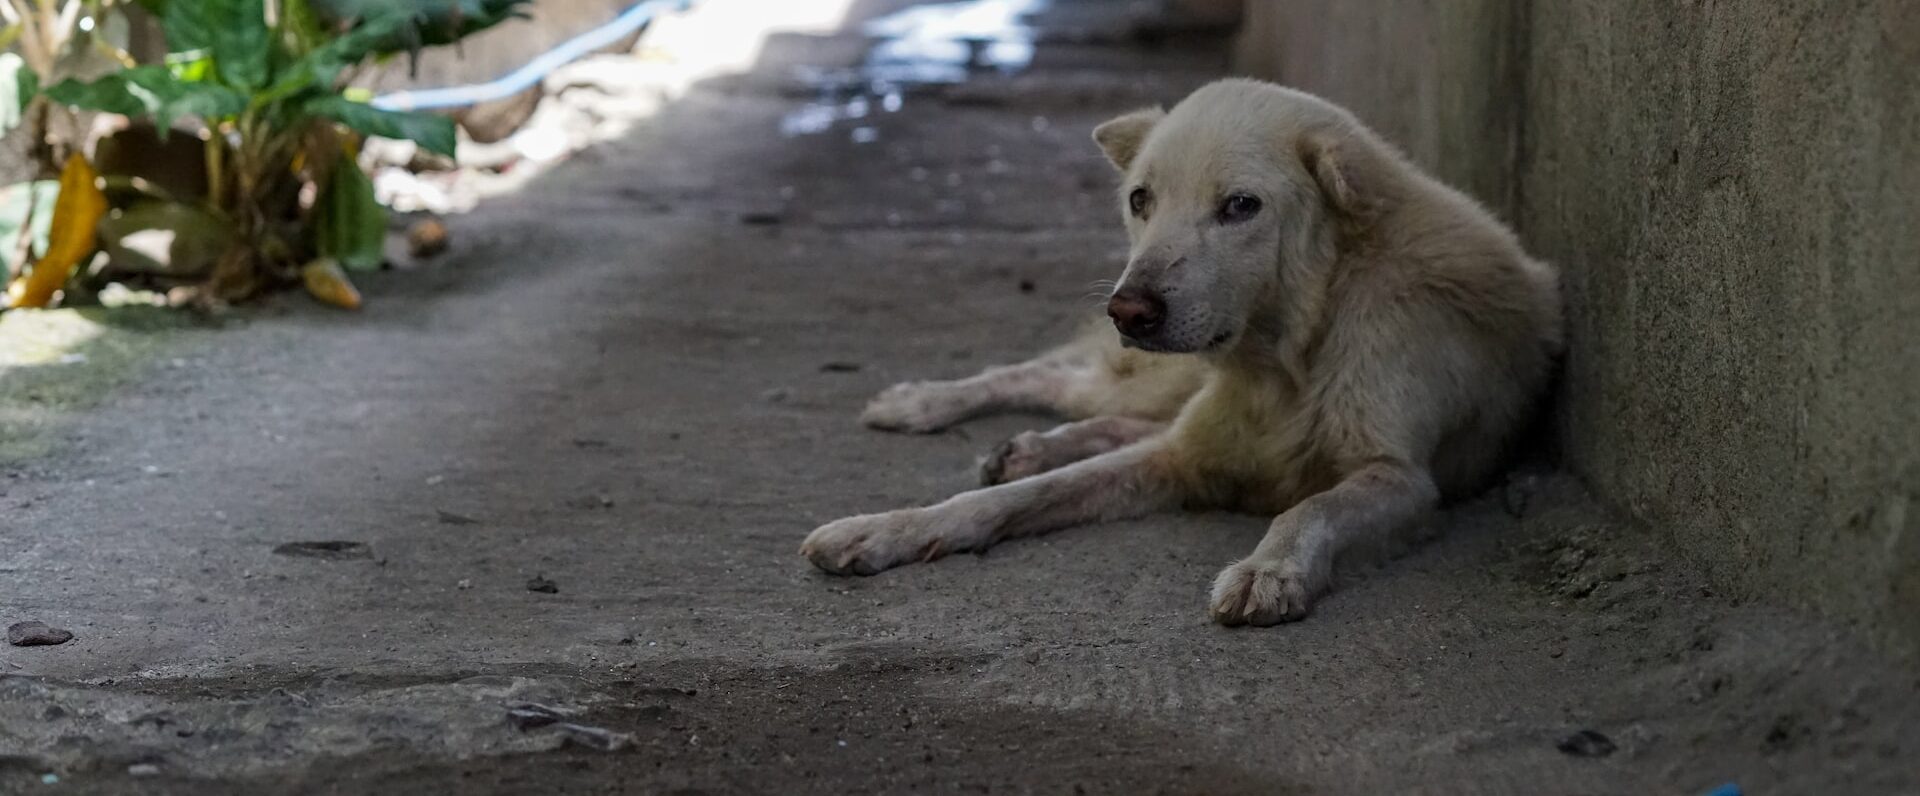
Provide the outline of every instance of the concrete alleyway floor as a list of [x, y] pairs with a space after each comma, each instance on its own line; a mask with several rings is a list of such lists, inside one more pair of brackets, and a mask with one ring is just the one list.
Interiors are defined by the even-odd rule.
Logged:
[[[941, 498], [974, 482], [973, 457], [1043, 418], [1003, 418], [924, 438], [866, 432], [853, 421], [864, 399], [895, 380], [959, 375], [1033, 353], [1091, 311], [1090, 282], [1117, 274], [1125, 253], [1108, 168], [1087, 137], [1110, 114], [1178, 96], [1221, 70], [1220, 44], [1064, 33], [1113, 22], [1122, 4], [1059, 2], [1028, 70], [907, 93], [898, 111], [787, 136], [781, 124], [815, 96], [793, 69], [856, 64], [868, 43], [847, 33], [770, 41], [754, 71], [704, 82], [624, 138], [582, 154], [518, 193], [452, 220], [456, 250], [426, 267], [364, 279], [370, 306], [358, 315], [324, 311], [294, 295], [169, 333], [162, 349], [7, 465], [0, 483], [0, 623], [40, 619], [77, 635], [61, 647], [0, 647], [0, 793], [858, 793], [862, 792], [1311, 793], [1699, 793], [1731, 781], [1754, 793], [1920, 793], [1920, 683], [1836, 629], [1766, 600], [1719, 595], [1661, 546], [1661, 532], [1613, 522], [1564, 477], [1534, 473], [1446, 514], [1440, 539], [1382, 567], [1354, 570], [1305, 623], [1256, 631], [1220, 629], [1204, 613], [1210, 578], [1259, 539], [1263, 518], [1177, 515], [1070, 531], [860, 580], [823, 576], [795, 554], [801, 536], [826, 519]], [[43, 366], [0, 373], [0, 390], [54, 389]]]

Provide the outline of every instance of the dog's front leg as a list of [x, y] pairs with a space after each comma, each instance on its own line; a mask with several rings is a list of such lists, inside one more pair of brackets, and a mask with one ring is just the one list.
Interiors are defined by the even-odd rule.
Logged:
[[1226, 568], [1215, 581], [1209, 610], [1216, 621], [1226, 625], [1269, 625], [1305, 617], [1313, 601], [1330, 587], [1334, 557], [1342, 550], [1358, 542], [1388, 538], [1418, 525], [1438, 504], [1439, 493], [1428, 471], [1410, 465], [1377, 462], [1353, 471], [1334, 487], [1304, 500], [1276, 518], [1251, 556]]
[[1085, 523], [1139, 516], [1179, 505], [1183, 497], [1172, 474], [1172, 449], [1156, 438], [1027, 479], [960, 494], [933, 506], [845, 518], [818, 528], [807, 537], [800, 551], [817, 566], [835, 574], [873, 574], [904, 563], [931, 560], [953, 552], [982, 550], [1003, 539], [1040, 533]]

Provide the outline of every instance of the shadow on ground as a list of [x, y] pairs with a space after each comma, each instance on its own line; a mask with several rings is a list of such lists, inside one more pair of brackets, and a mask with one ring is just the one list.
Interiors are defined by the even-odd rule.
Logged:
[[[131, 381], [0, 495], [0, 585], [6, 622], [36, 618], [74, 631], [69, 645], [0, 651], [0, 791], [24, 788], [50, 774], [86, 792], [896, 792], [938, 789], [1117, 792], [1697, 792], [1736, 779], [1755, 792], [1911, 793], [1920, 683], [1863, 652], [1850, 636], [1770, 604], [1734, 604], [1715, 595], [1649, 531], [1613, 524], [1563, 478], [1533, 472], [1448, 514], [1441, 540], [1376, 570], [1354, 570], [1308, 622], [1269, 630], [1222, 630], [1205, 619], [1206, 584], [1262, 534], [1259, 518], [1185, 515], [1087, 528], [860, 580], [815, 573], [794, 552], [805, 532], [833, 517], [938, 498], [971, 485], [973, 457], [1036, 419], [1006, 418], [927, 438], [871, 434], [851, 420], [871, 393], [900, 379], [957, 375], [1029, 354], [1077, 322], [1094, 279], [1111, 276], [1124, 254], [1108, 170], [1087, 132], [1116, 111], [1177, 97], [1218, 71], [1220, 49], [1170, 42], [1150, 51], [1115, 29], [1114, 6], [1062, 1], [1030, 70], [905, 94], [901, 110], [811, 135], [782, 136], [780, 121], [816, 95], [791, 67], [849, 65], [864, 52], [843, 33], [771, 48], [754, 72], [703, 84], [627, 138], [586, 153], [519, 194], [452, 221], [457, 250], [432, 267], [371, 278], [364, 314], [330, 314], [289, 298], [246, 313], [245, 334], [195, 335], [172, 366]], [[274, 552], [291, 541], [364, 543], [364, 557], [291, 557]], [[523, 702], [565, 718], [530, 727]], [[1608, 739], [1560, 748], [1583, 729]]]

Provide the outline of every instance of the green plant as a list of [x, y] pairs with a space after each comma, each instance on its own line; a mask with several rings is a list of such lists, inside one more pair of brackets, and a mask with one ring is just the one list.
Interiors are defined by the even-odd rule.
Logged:
[[32, 153], [42, 177], [52, 176], [74, 141], [49, 140], [53, 107], [37, 95], [39, 85], [55, 82], [90, 65], [88, 56], [101, 56], [113, 64], [132, 65], [132, 57], [102, 34], [129, 0], [0, 0], [0, 50], [10, 50], [0, 54], [0, 133], [22, 125], [35, 146]]
[[[509, 18], [525, 0], [363, 0], [343, 9], [339, 3], [311, 0], [140, 0], [159, 19], [170, 51], [165, 64], [134, 66], [88, 82], [68, 79], [43, 89], [47, 97], [70, 106], [151, 120], [163, 133], [183, 119], [194, 119], [204, 131], [208, 193], [203, 204], [234, 228], [236, 245], [217, 264], [207, 287], [215, 299], [232, 300], [295, 278], [300, 265], [316, 255], [352, 268], [377, 267], [386, 215], [353, 158], [358, 134], [412, 140], [428, 151], [453, 156], [456, 137], [452, 121], [440, 115], [382, 110], [356, 100], [343, 87], [353, 72], [370, 59], [454, 39]], [[308, 184], [321, 200], [305, 206], [298, 198]]]
[[[62, 163], [79, 144], [81, 125], [71, 113], [41, 95], [38, 87], [103, 64], [130, 65], [133, 59], [120, 47], [126, 31], [119, 13], [131, 0], [0, 0], [0, 133], [29, 142], [24, 152], [34, 178], [45, 182], [60, 173]], [[29, 202], [20, 221], [0, 224], [0, 276], [8, 281], [47, 244], [44, 232], [37, 241], [31, 235], [12, 234], [22, 229], [46, 229], [54, 200], [48, 195], [42, 202]], [[118, 37], [108, 29], [118, 29]]]

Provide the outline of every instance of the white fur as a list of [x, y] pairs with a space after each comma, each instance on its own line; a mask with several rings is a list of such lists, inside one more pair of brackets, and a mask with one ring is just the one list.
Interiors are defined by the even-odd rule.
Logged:
[[[801, 552], [828, 572], [865, 574], [1022, 535], [1195, 504], [1276, 515], [1268, 534], [1248, 557], [1226, 568], [1214, 582], [1209, 611], [1220, 623], [1264, 625], [1302, 617], [1329, 586], [1333, 557], [1347, 547], [1414, 531], [1442, 500], [1485, 487], [1535, 407], [1561, 344], [1561, 311], [1555, 271], [1525, 254], [1512, 233], [1472, 200], [1428, 177], [1344, 110], [1308, 94], [1254, 81], [1228, 79], [1201, 89], [1168, 112], [1138, 111], [1103, 125], [1094, 137], [1125, 176], [1120, 192], [1133, 249], [1118, 289], [1148, 290], [1165, 298], [1166, 322], [1146, 338], [1123, 350], [1112, 330], [1092, 332], [1041, 358], [958, 382], [900, 384], [874, 401], [864, 419], [876, 427], [925, 432], [998, 408], [1049, 408], [1078, 419], [1117, 415], [1155, 423], [1098, 421], [1015, 439], [985, 469], [998, 485], [959, 495], [935, 506], [842, 519], [813, 531]], [[1225, 215], [1222, 202], [1234, 194], [1258, 198], [1261, 210], [1250, 216]], [[1126, 206], [1135, 189], [1152, 198], [1138, 215]]]

